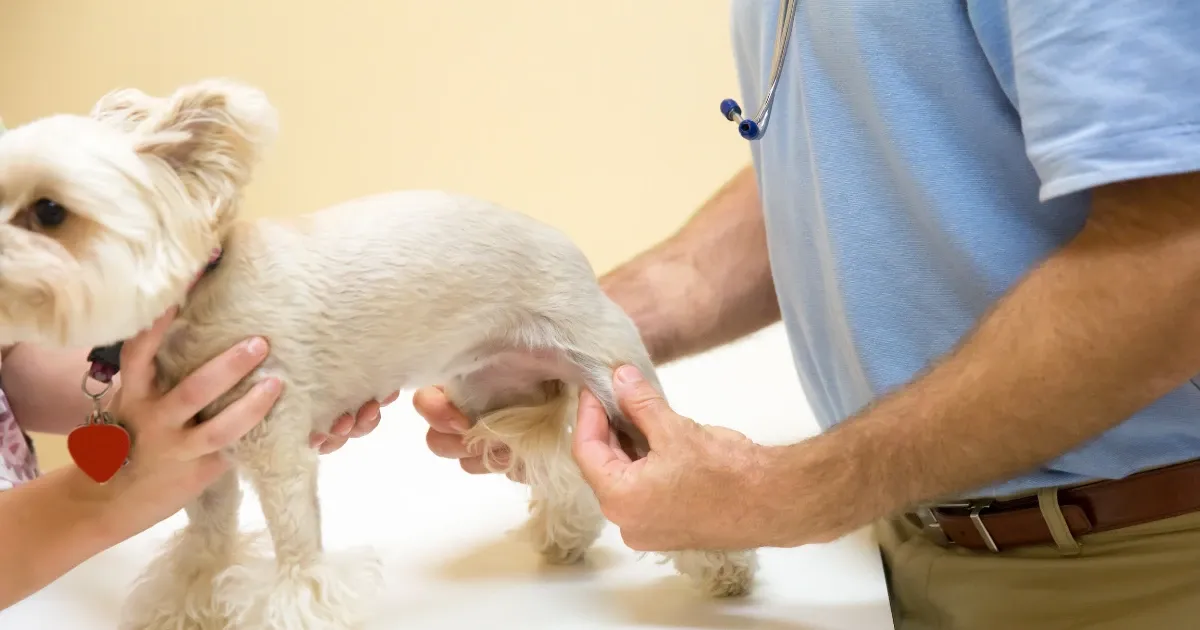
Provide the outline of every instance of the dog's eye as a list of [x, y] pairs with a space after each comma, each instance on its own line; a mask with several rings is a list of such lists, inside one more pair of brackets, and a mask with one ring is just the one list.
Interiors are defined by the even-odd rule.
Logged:
[[39, 224], [44, 227], [55, 227], [63, 223], [67, 215], [67, 211], [65, 207], [50, 199], [43, 198], [36, 201], [33, 205], [33, 212]]

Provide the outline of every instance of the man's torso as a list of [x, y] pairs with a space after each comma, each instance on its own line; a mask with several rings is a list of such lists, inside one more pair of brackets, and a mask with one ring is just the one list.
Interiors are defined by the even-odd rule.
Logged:
[[[818, 421], [827, 428], [863, 407], [875, 396], [902, 385], [951, 349], [1016, 281], [1077, 234], [1087, 217], [1089, 198], [1083, 189], [1095, 172], [1055, 172], [1050, 158], [1031, 164], [1029, 149], [1053, 151], [1053, 141], [1031, 146], [1017, 104], [1019, 89], [1038, 76], [1013, 77], [1012, 24], [1003, 2], [963, 0], [799, 0], [799, 8], [768, 131], [752, 148], [763, 198], [773, 273], [798, 369]], [[978, 494], [996, 495], [1102, 477], [1120, 477], [1139, 470], [1200, 456], [1200, 390], [1190, 382], [1103, 436], [1022, 478], [980, 490]], [[746, 115], [754, 115], [767, 86], [780, 4], [773, 0], [733, 0], [734, 43]], [[1060, 116], [1088, 116], [1065, 105]], [[1081, 87], [1104, 91], [1102, 82]]]

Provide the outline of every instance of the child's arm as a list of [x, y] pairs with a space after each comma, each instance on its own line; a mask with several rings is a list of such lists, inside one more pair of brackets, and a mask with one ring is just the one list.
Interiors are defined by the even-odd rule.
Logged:
[[[92, 409], [92, 403], [81, 391], [81, 379], [86, 370], [88, 349], [62, 350], [23, 344], [18, 344], [5, 349], [0, 367], [0, 379], [12, 410], [23, 430], [42, 433], [65, 434], [83, 422]], [[118, 374], [103, 402], [106, 406], [121, 381]]]
[[191, 419], [259, 366], [269, 351], [265, 340], [253, 339], [240, 343], [203, 365], [163, 396], [156, 393], [154, 355], [174, 315], [173, 311], [124, 345], [121, 357], [124, 381], [108, 410], [126, 426], [134, 437], [129, 463], [105, 484], [94, 483], [75, 467], [67, 467], [0, 494], [0, 607], [7, 607], [47, 585], [83, 561], [171, 516], [197, 497], [231, 467], [222, 453], [262, 420], [282, 392], [282, 382], [273, 378], [265, 379], [208, 421], [193, 425]]
[[[81, 379], [87, 367], [86, 358], [90, 350], [61, 350], [25, 344], [18, 344], [0, 350], [0, 380], [14, 415], [24, 431], [64, 435], [83, 422], [92, 409], [92, 402], [81, 393]], [[345, 444], [348, 438], [365, 436], [377, 426], [381, 406], [396, 400], [394, 395], [382, 402], [369, 401], [360, 407], [355, 415], [346, 414], [336, 421], [332, 435], [313, 434], [321, 439], [321, 453], [328, 454]], [[118, 373], [103, 401], [106, 406], [111, 396], [118, 388], [121, 377]]]
[[109, 504], [101, 493], [101, 488], [72, 466], [0, 493], [0, 568], [0, 611], [31, 595], [84, 561], [121, 540], [121, 532], [112, 526], [106, 512]]

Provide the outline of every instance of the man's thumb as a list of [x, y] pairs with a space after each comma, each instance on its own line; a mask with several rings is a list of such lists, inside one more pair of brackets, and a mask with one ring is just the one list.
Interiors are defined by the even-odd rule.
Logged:
[[628, 420], [637, 426], [649, 439], [655, 431], [657, 425], [665, 419], [676, 415], [662, 396], [637, 368], [631, 365], [623, 365], [617, 369], [614, 375], [614, 388], [618, 403]]
[[612, 444], [608, 418], [602, 404], [589, 390], [583, 389], [580, 395], [577, 420], [572, 441], [572, 454], [586, 483], [599, 493], [604, 491], [622, 475], [628, 464], [628, 460], [622, 460], [616, 447]]

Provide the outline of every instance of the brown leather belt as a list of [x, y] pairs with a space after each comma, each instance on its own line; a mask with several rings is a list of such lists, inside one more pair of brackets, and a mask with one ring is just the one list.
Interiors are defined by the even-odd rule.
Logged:
[[[1122, 479], [1100, 481], [1058, 490], [1058, 501], [1070, 532], [1075, 537], [1117, 529], [1200, 511], [1200, 459], [1138, 473]], [[1050, 529], [1043, 516], [1036, 495], [1010, 500], [945, 504], [919, 511], [913, 515], [927, 531], [951, 544], [973, 550], [997, 552], [1009, 548], [1055, 543]]]

